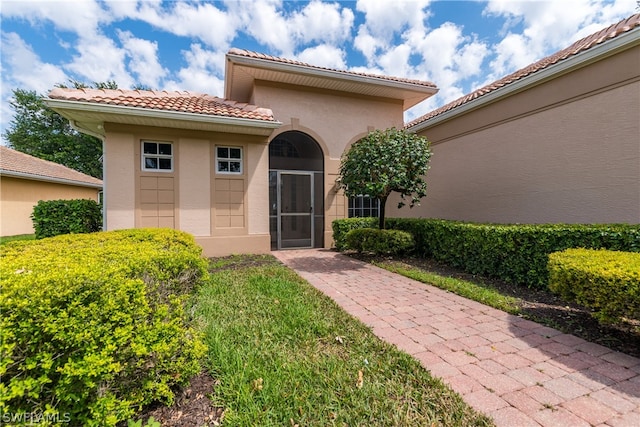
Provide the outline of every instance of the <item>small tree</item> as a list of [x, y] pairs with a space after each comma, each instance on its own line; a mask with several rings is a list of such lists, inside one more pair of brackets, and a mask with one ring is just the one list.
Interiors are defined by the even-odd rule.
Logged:
[[429, 167], [429, 162], [431, 154], [429, 141], [425, 138], [406, 131], [391, 128], [386, 130], [376, 130], [371, 132], [365, 137], [352, 145], [350, 149], [343, 154], [339, 171], [341, 183], [347, 197], [353, 197], [359, 195], [366, 195], [380, 200], [380, 206], [379, 229], [385, 229], [385, 207], [388, 196], [394, 191], [400, 193], [401, 200], [397, 207], [405, 206], [405, 197], [411, 197], [410, 207], [416, 206], [426, 194], [426, 184], [424, 177]]

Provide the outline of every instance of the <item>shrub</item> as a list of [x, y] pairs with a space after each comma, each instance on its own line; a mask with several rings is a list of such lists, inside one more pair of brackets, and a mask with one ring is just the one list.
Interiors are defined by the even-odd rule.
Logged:
[[640, 252], [640, 225], [615, 224], [595, 225], [548, 224], [532, 225], [519, 225], [483, 224], [434, 219], [395, 219], [387, 220], [388, 228], [408, 231], [413, 235], [416, 242], [416, 253], [422, 256], [430, 257], [473, 274], [479, 274], [499, 278], [508, 282], [534, 287], [546, 287], [548, 283], [547, 261], [550, 253], [578, 247]]
[[[480, 274], [531, 287], [546, 287], [548, 283], [547, 261], [550, 253], [576, 247], [636, 252], [640, 252], [640, 225], [616, 224], [589, 225], [552, 224], [527, 225], [509, 224], [483, 224], [437, 219], [391, 218], [387, 220], [387, 228], [406, 231], [412, 234], [415, 241], [415, 255], [426, 257], [430, 257], [473, 274]], [[351, 218], [333, 221], [335, 247], [339, 250], [346, 248], [345, 235], [352, 229], [375, 226], [375, 219], [367, 218]]]
[[339, 252], [347, 248], [346, 240], [346, 234], [350, 231], [354, 229], [375, 227], [378, 222], [378, 219], [374, 217], [367, 217], [363, 218], [351, 218], [336, 220], [332, 222], [333, 238], [335, 247]]
[[36, 238], [39, 239], [63, 234], [82, 233], [89, 233], [100, 231], [102, 226], [102, 212], [99, 204], [93, 200], [87, 199], [77, 199], [73, 200], [60, 200], [44, 201], [40, 200], [34, 208], [31, 217], [33, 222]]
[[0, 261], [0, 277], [3, 287], [0, 297], [0, 331], [2, 338], [0, 345], [0, 414], [41, 413], [48, 419], [68, 420], [74, 425], [111, 426], [130, 417], [136, 409], [153, 401], [171, 402], [173, 398], [172, 386], [186, 382], [200, 370], [200, 359], [204, 353], [204, 346], [187, 311], [191, 289], [205, 277], [206, 264], [192, 236], [173, 230], [125, 230], [90, 234], [67, 235], [36, 241], [11, 242], [3, 246]]
[[600, 250], [576, 249], [567, 250], [550, 254], [548, 266], [549, 272], [549, 288], [553, 291], [559, 293], [562, 297], [576, 302], [594, 310], [594, 316], [600, 321], [606, 323], [616, 322], [625, 317], [636, 320], [640, 320], [640, 253]]
[[345, 237], [347, 248], [355, 250], [359, 252], [370, 252], [379, 255], [389, 255], [404, 254], [409, 252], [415, 247], [413, 236], [407, 232], [396, 230], [383, 230], [375, 228], [363, 228], [359, 229], [354, 229], [348, 232]]

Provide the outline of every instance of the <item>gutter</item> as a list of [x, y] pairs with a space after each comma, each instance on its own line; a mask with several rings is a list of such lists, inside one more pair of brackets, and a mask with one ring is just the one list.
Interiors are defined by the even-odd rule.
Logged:
[[100, 104], [89, 102], [64, 100], [48, 98], [44, 100], [45, 104], [53, 109], [72, 110], [83, 112], [88, 112], [106, 114], [113, 114], [134, 115], [137, 117], [171, 120], [178, 120], [203, 123], [236, 126], [243, 126], [266, 129], [275, 129], [281, 126], [282, 122], [230, 117], [213, 116], [207, 115], [173, 111], [165, 111], [142, 108], [138, 107], [118, 106]]
[[640, 43], [640, 29], [635, 29], [619, 35], [614, 39], [591, 48], [517, 80], [509, 84], [445, 112], [406, 129], [416, 134], [427, 128], [452, 119], [488, 104], [492, 103], [563, 74], [605, 58], [632, 47]]
[[102, 184], [96, 184], [84, 182], [68, 179], [43, 176], [36, 175], [27, 173], [8, 170], [0, 169], [0, 176], [4, 176], [11, 177], [27, 179], [31, 180], [47, 182], [70, 185], [87, 187], [91, 188], [100, 189], [104, 188]]
[[80, 126], [76, 121], [77, 120], [69, 119], [69, 123], [72, 128], [73, 129], [80, 133], [83, 133], [94, 137], [98, 139], [104, 143], [105, 136], [101, 134], [97, 133], [94, 132], [90, 130]]

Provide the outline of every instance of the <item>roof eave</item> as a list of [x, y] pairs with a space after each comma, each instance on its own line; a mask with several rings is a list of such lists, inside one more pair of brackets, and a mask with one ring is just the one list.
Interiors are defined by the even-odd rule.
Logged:
[[[404, 102], [404, 110], [411, 108], [439, 91], [437, 87], [422, 85], [410, 82], [395, 81], [371, 76], [352, 74], [335, 70], [322, 69], [304, 65], [279, 62], [267, 59], [249, 57], [233, 53], [226, 53], [227, 57], [225, 87], [225, 98], [235, 98], [232, 93], [233, 77], [233, 66], [237, 65], [264, 69], [278, 72], [294, 74], [300, 74], [327, 80], [341, 80], [353, 83], [381, 86], [406, 92], [408, 91], [412, 92], [413, 96], [402, 96], [401, 98]], [[416, 96], [418, 93], [425, 96]]]
[[[242, 134], [242, 128], [252, 128], [251, 134], [268, 135], [275, 129], [281, 126], [281, 122], [233, 117], [215, 116], [184, 112], [158, 110], [116, 105], [108, 105], [89, 102], [55, 99], [49, 98], [44, 100], [45, 104], [85, 130], [104, 136], [104, 126], [91, 130], [82, 125], [83, 120], [77, 113], [87, 113], [102, 114], [112, 119], [114, 123], [123, 123], [122, 119], [118, 119], [119, 116], [134, 116], [146, 120], [166, 120], [167, 127], [180, 127], [178, 123], [194, 123], [204, 125], [216, 125], [232, 127]], [[173, 121], [178, 124], [172, 126]]]
[[45, 176], [22, 172], [8, 170], [4, 169], [0, 169], [0, 176], [4, 176], [39, 181], [62, 184], [86, 187], [98, 189], [103, 189], [103, 184], [91, 183], [85, 182], [62, 178], [51, 177]]
[[516, 81], [445, 112], [406, 129], [415, 133], [420, 132], [427, 128], [431, 127], [512, 95], [534, 86], [538, 85], [554, 78], [603, 59], [634, 46], [640, 44], [640, 27], [619, 35], [614, 39], [600, 44], [522, 78]]

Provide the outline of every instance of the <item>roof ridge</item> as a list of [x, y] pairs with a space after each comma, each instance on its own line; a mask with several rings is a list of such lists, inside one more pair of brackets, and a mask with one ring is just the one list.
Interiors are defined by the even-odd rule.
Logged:
[[397, 77], [380, 74], [357, 72], [313, 65], [305, 62], [275, 56], [239, 48], [231, 48], [227, 54], [242, 56], [256, 59], [260, 59], [274, 62], [283, 63], [315, 69], [341, 73], [358, 76], [374, 78], [387, 81], [392, 81], [412, 84], [436, 88], [435, 84], [429, 81]]
[[480, 97], [506, 86], [527, 76], [535, 73], [568, 58], [579, 54], [597, 45], [612, 39], [637, 27], [640, 27], [640, 13], [637, 13], [616, 23], [610, 25], [596, 32], [582, 38], [576, 41], [569, 46], [530, 64], [495, 81], [464, 95], [461, 97], [407, 123], [404, 127], [410, 128]]

